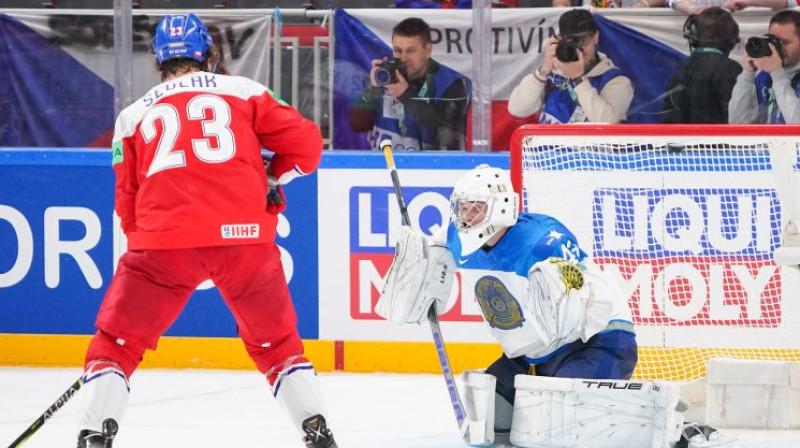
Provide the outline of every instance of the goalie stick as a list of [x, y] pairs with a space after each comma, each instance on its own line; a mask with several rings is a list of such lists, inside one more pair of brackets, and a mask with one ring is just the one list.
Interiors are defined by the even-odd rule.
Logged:
[[8, 448], [16, 448], [21, 446], [37, 431], [68, 401], [72, 398], [75, 393], [80, 389], [83, 384], [83, 376], [81, 375], [50, 407], [27, 428]]
[[[453, 410], [463, 439], [467, 445], [470, 441], [469, 428], [464, 407], [453, 375], [451, 366], [443, 340], [435, 306], [431, 306], [428, 312], [428, 318], [440, 365], [448, 390]], [[404, 226], [410, 226], [411, 224], [393, 157], [391, 140], [382, 140], [380, 145], [385, 157], [395, 191], [395, 195], [400, 209]]]

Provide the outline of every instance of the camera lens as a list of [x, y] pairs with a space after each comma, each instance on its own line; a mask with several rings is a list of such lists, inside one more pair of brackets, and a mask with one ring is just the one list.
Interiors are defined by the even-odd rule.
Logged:
[[770, 56], [772, 52], [766, 39], [759, 37], [755, 36], [748, 39], [745, 46], [745, 50], [748, 56], [752, 58], [760, 58]]
[[580, 43], [574, 40], [570, 39], [563, 39], [557, 43], [555, 54], [557, 59], [562, 62], [574, 62], [579, 60], [578, 54], [578, 50]]
[[374, 76], [376, 81], [380, 86], [384, 86], [391, 83], [392, 79], [392, 74], [386, 68], [382, 67], [378, 67], [375, 72]]

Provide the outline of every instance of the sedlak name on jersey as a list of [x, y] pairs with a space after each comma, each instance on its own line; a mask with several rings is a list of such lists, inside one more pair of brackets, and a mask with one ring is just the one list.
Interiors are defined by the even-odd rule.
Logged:
[[189, 77], [182, 77], [174, 81], [163, 83], [150, 91], [142, 100], [147, 108], [170, 92], [176, 89], [191, 89], [217, 87], [217, 80], [214, 74], [203, 73]]

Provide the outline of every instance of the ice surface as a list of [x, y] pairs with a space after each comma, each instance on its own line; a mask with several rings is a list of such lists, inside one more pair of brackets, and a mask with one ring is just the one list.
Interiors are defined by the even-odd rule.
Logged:
[[[265, 379], [256, 372], [193, 370], [143, 370], [134, 373], [130, 405], [114, 444], [115, 448], [170, 447], [175, 446], [196, 448], [253, 447], [303, 448], [300, 435], [292, 430], [272, 398]], [[360, 374], [331, 373], [319, 375], [329, 408], [328, 422], [341, 448], [464, 448], [456, 428], [443, 378], [436, 375]], [[81, 369], [0, 368], [0, 447], [6, 447], [39, 416], [81, 373]], [[24, 444], [25, 448], [74, 447], [77, 431], [75, 423], [81, 397], [79, 393]], [[752, 431], [730, 430], [725, 432], [739, 437], [741, 448], [777, 448], [800, 447], [800, 431]]]

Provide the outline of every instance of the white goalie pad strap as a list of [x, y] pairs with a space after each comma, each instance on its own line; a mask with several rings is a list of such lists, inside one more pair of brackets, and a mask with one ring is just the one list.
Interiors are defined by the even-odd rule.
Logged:
[[104, 420], [112, 418], [119, 423], [123, 417], [129, 398], [129, 384], [128, 380], [117, 363], [110, 361], [100, 360], [89, 363], [83, 376], [83, 384], [81, 394], [82, 408], [78, 421], [79, 428], [98, 432], [102, 432], [102, 424]]
[[491, 446], [494, 442], [495, 400], [496, 377], [477, 370], [468, 370], [463, 373], [463, 378], [465, 389], [464, 404], [469, 426], [469, 446]]
[[429, 245], [429, 239], [407, 227], [403, 227], [397, 246], [395, 255], [376, 307], [376, 314], [388, 320], [399, 323], [418, 323], [425, 319], [430, 306], [435, 303], [438, 314], [443, 313], [451, 293], [454, 275], [455, 261], [452, 255], [445, 247]]
[[683, 423], [683, 416], [675, 410], [679, 397], [678, 388], [662, 382], [611, 380], [571, 379], [516, 375], [515, 380], [515, 397], [513, 423], [509, 439], [514, 446], [528, 448], [562, 448], [579, 446], [583, 448], [667, 448], [679, 440]]

